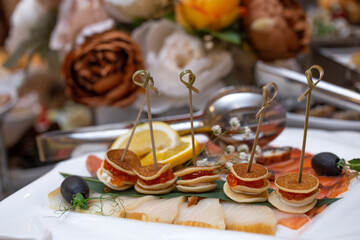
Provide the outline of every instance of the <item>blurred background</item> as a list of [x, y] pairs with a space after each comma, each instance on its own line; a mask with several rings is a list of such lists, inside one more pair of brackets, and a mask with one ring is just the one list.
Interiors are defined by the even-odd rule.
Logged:
[[123, 1], [117, 0], [0, 0], [0, 94], [1, 160], [2, 192], [1, 199], [48, 172], [57, 163], [41, 159], [36, 141], [37, 136], [56, 130], [69, 131], [90, 126], [133, 121], [143, 98], [143, 93], [132, 83], [131, 76], [137, 70], [147, 68], [155, 79], [155, 85], [163, 93], [161, 97], [152, 94], [152, 112], [155, 118], [188, 112], [187, 91], [168, 91], [177, 88], [179, 71], [190, 68], [197, 76], [196, 86], [203, 93], [194, 99], [194, 108], [199, 111], [205, 106], [207, 99], [225, 86], [250, 86], [259, 88], [272, 80], [279, 84], [279, 100], [287, 110], [288, 126], [303, 127], [305, 104], [297, 104], [296, 100], [306, 87], [300, 80], [306, 81], [303, 72], [313, 64], [319, 64], [325, 69], [325, 79], [329, 84], [319, 90], [312, 103], [310, 127], [331, 130], [343, 130], [360, 131], [360, 1], [354, 0], [283, 1], [277, 0], [228, 0], [225, 5], [222, 1], [210, 0], [198, 6], [201, 1], [141, 0]]

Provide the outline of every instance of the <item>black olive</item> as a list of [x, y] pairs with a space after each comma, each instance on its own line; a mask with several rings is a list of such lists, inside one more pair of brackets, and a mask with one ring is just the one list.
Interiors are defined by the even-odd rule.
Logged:
[[330, 176], [334, 176], [339, 175], [342, 173], [342, 167], [338, 168], [337, 164], [340, 160], [339, 157], [332, 153], [328, 152], [324, 152], [317, 154], [313, 157], [311, 162], [312, 166], [312, 167], [318, 175]]
[[84, 198], [88, 198], [89, 196], [89, 191], [90, 193], [89, 187], [85, 180], [78, 176], [70, 176], [65, 179], [61, 184], [60, 189], [62, 195], [66, 201], [72, 204], [73, 197], [78, 193], [82, 194]]

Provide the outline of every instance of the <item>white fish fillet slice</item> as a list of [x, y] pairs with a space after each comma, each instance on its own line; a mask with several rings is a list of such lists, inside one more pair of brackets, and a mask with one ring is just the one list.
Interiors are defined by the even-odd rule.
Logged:
[[191, 226], [204, 227], [221, 229], [225, 229], [225, 222], [224, 217], [225, 219], [224, 211], [219, 202], [219, 199], [206, 198], [199, 201], [197, 205], [194, 205], [190, 207], [187, 207], [187, 203], [182, 204], [179, 212], [179, 216], [176, 218], [175, 223], [176, 224]]
[[143, 203], [137, 207], [132, 210], [126, 212], [126, 218], [135, 219], [145, 221], [157, 222], [168, 223], [173, 223], [178, 214], [181, 204], [185, 202], [186, 198], [184, 197], [177, 197], [179, 198], [165, 199], [154, 199]]
[[[84, 210], [77, 208], [75, 211], [90, 214], [95, 214], [107, 216], [120, 217], [124, 217], [124, 213], [133, 209], [145, 202], [152, 200], [157, 198], [151, 196], [139, 197], [141, 198], [131, 197], [121, 196], [111, 200], [104, 199], [101, 204], [99, 199], [90, 200], [88, 204], [89, 204], [89, 208]], [[106, 196], [105, 194], [94, 193], [89, 196], [94, 197]]]
[[[76, 208], [75, 211], [78, 212], [89, 214], [104, 215], [108, 216], [121, 217], [123, 216], [124, 212], [129, 211], [135, 208], [141, 204], [147, 201], [153, 200], [158, 198], [151, 196], [147, 196], [138, 198], [121, 196], [113, 200], [105, 200], [107, 199], [102, 200], [102, 205], [99, 199], [90, 200], [88, 203], [89, 209], [84, 209]], [[48, 194], [49, 208], [56, 210], [63, 210], [72, 206], [63, 198], [60, 191], [60, 188], [58, 188]], [[106, 196], [106, 195], [93, 192], [90, 194], [90, 198], [100, 197], [101, 195]]]
[[48, 207], [55, 210], [63, 210], [66, 208], [72, 207], [71, 206], [71, 204], [66, 201], [62, 196], [60, 190], [60, 188], [56, 188], [56, 189], [49, 193], [48, 195], [48, 199], [49, 203]]
[[225, 215], [225, 219], [226, 229], [240, 231], [273, 235], [275, 234], [276, 226], [277, 221], [274, 212], [269, 207], [265, 206], [245, 204], [234, 203], [228, 202], [222, 202], [221, 204], [224, 210]]

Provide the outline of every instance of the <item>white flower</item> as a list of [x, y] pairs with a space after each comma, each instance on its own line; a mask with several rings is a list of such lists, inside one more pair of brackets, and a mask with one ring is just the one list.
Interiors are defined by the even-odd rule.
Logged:
[[221, 127], [218, 125], [214, 125], [213, 127], [212, 125], [211, 131], [212, 129], [212, 133], [216, 136], [217, 136], [221, 135], [222, 131]]
[[[51, 49], [56, 50], [70, 50], [74, 42], [77, 41], [77, 44], [81, 43], [82, 39], [81, 33], [86, 26], [87, 29], [84, 35], [89, 36], [89, 33], [100, 33], [110, 29], [113, 25], [113, 20], [109, 18], [108, 14], [105, 10], [104, 5], [102, 0], [63, 0], [60, 5], [58, 17], [56, 25], [51, 35], [50, 42], [49, 44]], [[108, 21], [104, 24], [95, 26], [94, 29], [90, 29], [92, 24], [103, 22], [104, 21]], [[80, 36], [80, 40], [76, 39]], [[112, 20], [112, 24], [110, 23]]]
[[115, 23], [113, 19], [106, 19], [106, 20], [91, 24], [88, 25], [83, 28], [81, 32], [77, 35], [76, 40], [76, 45], [78, 46], [84, 43], [87, 37], [89, 37], [95, 34], [104, 32], [113, 28], [114, 24]]
[[10, 27], [9, 36], [6, 41], [6, 46], [7, 50], [11, 53], [15, 51], [21, 42], [23, 42], [30, 31], [41, 18], [43, 16], [50, 10], [42, 5], [39, 1], [35, 0], [23, 0], [19, 2], [11, 16], [10, 23]]
[[201, 159], [203, 160], [199, 160], [196, 162], [196, 166], [207, 166], [208, 164], [208, 159], [206, 158]]
[[[164, 19], [156, 21], [148, 21], [137, 28], [132, 33], [132, 37], [140, 46], [144, 55], [146, 68], [154, 78], [154, 83], [161, 93], [161, 97], [151, 91], [151, 107], [154, 114], [163, 112], [171, 108], [184, 106], [189, 104], [189, 91], [180, 80], [179, 75], [183, 70], [190, 69], [196, 76], [196, 80], [193, 86], [200, 90], [200, 94], [193, 93], [193, 104], [195, 109], [203, 109], [208, 99], [224, 86], [221, 78], [227, 75], [232, 70], [233, 62], [230, 52], [216, 48], [208, 52], [205, 49], [201, 39], [187, 33], [180, 27], [174, 23]], [[139, 97], [135, 104], [137, 107], [141, 106], [143, 97]]]
[[238, 130], [240, 126], [240, 122], [238, 118], [236, 117], [232, 117], [230, 120], [231, 129], [234, 130]]
[[232, 145], [228, 145], [225, 149], [225, 153], [228, 154], [230, 154], [234, 152], [235, 151], [235, 147]]
[[112, 0], [105, 0], [106, 9], [110, 15], [120, 22], [130, 23], [136, 19], [148, 19], [161, 17], [164, 14], [171, 2], [171, 0]]
[[230, 169], [233, 165], [233, 163], [229, 161], [225, 163], [226, 170], [227, 169], [229, 169], [230, 171]]
[[240, 152], [249, 152], [249, 148], [247, 144], [242, 144], [238, 146], [237, 151]]
[[247, 126], [245, 126], [244, 131], [244, 136], [245, 138], [249, 138], [250, 137], [251, 129]]
[[244, 152], [240, 152], [239, 157], [241, 160], [248, 160], [248, 154]]

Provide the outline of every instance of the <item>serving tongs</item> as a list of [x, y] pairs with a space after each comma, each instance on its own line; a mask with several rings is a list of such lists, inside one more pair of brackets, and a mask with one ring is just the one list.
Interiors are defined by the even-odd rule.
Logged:
[[[331, 74], [329, 75], [326, 73], [324, 76], [324, 81], [321, 81], [313, 91], [313, 95], [314, 99], [320, 100], [326, 103], [328, 103], [343, 109], [347, 109], [358, 112], [360, 113], [360, 94], [356, 91], [345, 88], [326, 81], [327, 78], [331, 78]], [[265, 77], [257, 76], [262, 83], [266, 83], [271, 81], [275, 81], [279, 86], [291, 86], [295, 93], [296, 89], [301, 90], [301, 89], [307, 87], [307, 81], [303, 74], [267, 63], [259, 61], [256, 65], [257, 73], [261, 72], [266, 73]], [[271, 77], [277, 77], [276, 81]], [[318, 81], [315, 77], [313, 81]], [[279, 91], [281, 95], [281, 90], [279, 90]], [[339, 78], [339, 83], [341, 80]]]
[[[231, 144], [237, 144], [244, 143], [251, 144], [254, 139], [257, 124], [256, 115], [257, 111], [262, 105], [262, 95], [259, 90], [251, 87], [229, 87], [220, 90], [214, 97], [210, 99], [203, 110], [194, 113], [194, 127], [195, 133], [199, 133], [210, 134], [212, 126], [216, 124], [232, 134], [227, 137], [225, 137], [221, 140]], [[53, 131], [42, 134], [37, 137], [37, 143], [40, 159], [42, 162], [51, 162], [58, 161], [70, 158], [74, 150], [82, 146], [83, 153], [94, 151], [97, 146], [101, 145], [107, 147], [117, 138], [129, 130], [133, 126], [129, 123], [118, 123], [81, 128], [70, 131]], [[279, 135], [285, 127], [286, 121], [286, 114], [285, 110], [279, 103], [275, 103], [267, 109], [261, 128], [258, 145], [265, 145]], [[191, 125], [189, 115], [185, 114], [183, 115], [171, 116], [159, 118], [153, 120], [166, 122], [181, 135], [185, 135], [190, 134]], [[237, 117], [240, 121], [242, 127], [237, 131], [231, 132], [231, 127], [229, 122], [232, 117]], [[252, 131], [249, 138], [245, 137], [243, 132], [245, 126], [249, 126]]]

